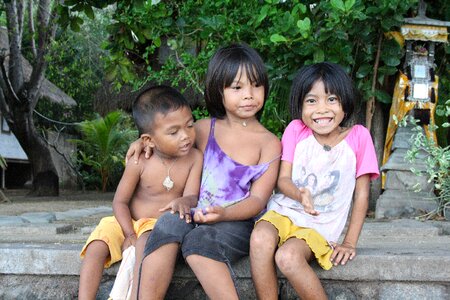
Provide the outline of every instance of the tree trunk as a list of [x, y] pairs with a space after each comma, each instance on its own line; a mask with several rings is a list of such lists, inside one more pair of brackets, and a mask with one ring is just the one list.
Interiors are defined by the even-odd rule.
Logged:
[[[384, 111], [382, 105], [377, 101], [375, 103], [375, 107], [372, 122], [371, 134], [373, 139], [378, 162], [381, 164], [383, 156], [384, 147], [385, 139], [385, 133], [386, 131]], [[381, 193], [381, 176], [373, 181], [372, 180], [370, 190], [370, 195], [369, 210], [375, 211], [376, 203]]]
[[32, 168], [33, 182], [32, 187], [31, 196], [59, 196], [59, 178], [51, 156], [51, 152], [44, 139], [38, 133], [34, 125], [31, 112], [27, 109], [15, 109], [15, 122], [12, 127], [12, 131], [18, 140], [28, 157], [30, 161]]

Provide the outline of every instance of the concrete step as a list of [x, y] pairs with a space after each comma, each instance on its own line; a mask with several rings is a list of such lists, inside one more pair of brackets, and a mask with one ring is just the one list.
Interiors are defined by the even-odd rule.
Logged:
[[[329, 271], [324, 271], [314, 263], [313, 266], [324, 285], [330, 299], [450, 299], [450, 236], [444, 234], [450, 232], [450, 222], [423, 222], [402, 219], [380, 222], [369, 220], [364, 225], [357, 251], [357, 255], [353, 261], [344, 266], [338, 266]], [[80, 266], [79, 252], [83, 244], [79, 240], [88, 238], [78, 230], [71, 234], [48, 234], [45, 243], [25, 241], [6, 242], [0, 237], [0, 299], [76, 299], [78, 284], [78, 274]], [[166, 299], [207, 299], [190, 268], [180, 261], [177, 266], [173, 281]], [[233, 266], [241, 299], [256, 299], [252, 283], [248, 257]], [[111, 288], [118, 268], [118, 264], [105, 271], [102, 285], [97, 299], [106, 299]], [[280, 299], [297, 299], [294, 291], [283, 275], [279, 273]], [[42, 230], [36, 237], [45, 236]], [[62, 242], [61, 237], [69, 237], [67, 240]]]
[[378, 199], [376, 204], [375, 217], [376, 219], [389, 218], [395, 218], [419, 216], [436, 209], [437, 205], [433, 194], [428, 192], [418, 192], [398, 190], [385, 190], [382, 195]]

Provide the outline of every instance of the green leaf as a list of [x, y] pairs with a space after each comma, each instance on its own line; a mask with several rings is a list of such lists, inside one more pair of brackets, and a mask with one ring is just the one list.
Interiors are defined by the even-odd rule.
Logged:
[[388, 56], [388, 57], [383, 58], [384, 63], [388, 66], [394, 67], [399, 65], [400, 63], [400, 59], [397, 57], [392, 56]]
[[323, 62], [325, 59], [325, 54], [323, 50], [318, 48], [314, 51], [314, 63], [316, 63]]
[[92, 21], [95, 17], [95, 15], [93, 10], [91, 6], [89, 6], [89, 5], [85, 7], [84, 11], [87, 17], [91, 19]]
[[159, 48], [161, 45], [161, 41], [160, 37], [158, 37], [153, 40], [153, 41], [155, 45]]
[[273, 34], [272, 36], [271, 34], [270, 40], [271, 42], [277, 44], [275, 43], [283, 42], [287, 42], [287, 40], [283, 35], [277, 34]]
[[361, 67], [357, 70], [356, 75], [357, 78], [363, 78], [367, 76], [370, 73], [373, 68], [372, 66], [368, 64], [363, 64], [365, 65], [359, 66]]
[[355, 0], [346, 0], [345, 3], [345, 11], [347, 11], [347, 12], [351, 10], [351, 9], [354, 5], [355, 4]]
[[331, 0], [331, 5], [336, 9], [343, 11], [345, 11], [345, 9], [344, 2], [341, 0]]
[[307, 16], [305, 19], [297, 21], [297, 26], [302, 32], [307, 31], [309, 31], [311, 27], [311, 21]]
[[374, 94], [378, 101], [379, 101], [386, 104], [390, 104], [392, 101], [392, 97], [388, 94], [385, 92], [380, 90], [376, 90]]
[[258, 27], [261, 23], [267, 16], [268, 11], [269, 11], [270, 6], [268, 5], [264, 5], [261, 9], [258, 17], [255, 22], [255, 26]]

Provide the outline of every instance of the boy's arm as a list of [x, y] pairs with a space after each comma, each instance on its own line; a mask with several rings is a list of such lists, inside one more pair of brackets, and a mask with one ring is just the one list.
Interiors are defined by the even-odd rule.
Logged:
[[292, 163], [285, 161], [281, 161], [280, 171], [277, 183], [277, 187], [281, 193], [290, 198], [299, 201], [302, 205], [305, 212], [312, 215], [319, 215], [319, 212], [314, 209], [314, 205], [311, 193], [308, 189], [303, 187], [299, 188], [295, 185], [292, 179]]
[[[226, 207], [214, 206], [206, 208], [207, 215], [196, 211], [196, 221], [203, 223], [215, 223], [221, 221], [228, 221], [247, 220], [255, 216], [264, 209], [272, 193], [275, 186], [278, 174], [279, 162], [280, 162], [279, 158], [271, 162], [266, 172], [262, 176], [252, 183], [250, 191], [250, 196], [243, 200], [233, 205]], [[271, 136], [272, 139], [267, 141], [267, 143], [261, 154], [260, 163], [269, 161], [280, 155], [281, 151], [281, 146], [280, 142], [276, 136]]]
[[135, 189], [140, 179], [141, 167], [134, 163], [129, 161], [126, 165], [124, 172], [120, 181], [117, 188], [112, 205], [114, 214], [122, 229], [123, 233], [126, 238], [133, 237], [135, 234], [133, 227], [131, 213], [129, 207], [129, 205]]
[[356, 247], [358, 239], [364, 223], [368, 207], [368, 203], [370, 186], [370, 176], [368, 173], [357, 178], [354, 195], [354, 200], [352, 208], [350, 220], [346, 234], [342, 244], [337, 244], [333, 245], [335, 248], [330, 260], [336, 265], [340, 264], [344, 265], [348, 260], [352, 260], [356, 255]]
[[193, 159], [194, 161], [189, 173], [183, 192], [183, 196], [173, 200], [167, 205], [159, 210], [162, 211], [166, 211], [170, 209], [171, 213], [179, 212], [181, 219], [185, 218], [188, 223], [191, 221], [191, 217], [190, 212], [192, 208], [197, 206], [199, 192], [201, 180], [203, 161], [203, 157], [202, 152], [196, 149], [192, 149], [193, 153]]

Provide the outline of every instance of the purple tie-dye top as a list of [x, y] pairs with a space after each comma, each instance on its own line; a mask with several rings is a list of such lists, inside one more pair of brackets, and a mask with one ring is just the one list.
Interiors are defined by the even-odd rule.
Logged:
[[214, 136], [215, 118], [211, 118], [211, 124], [210, 133], [204, 154], [203, 169], [199, 199], [197, 207], [203, 209], [209, 206], [220, 206], [225, 207], [236, 203], [246, 198], [250, 193], [250, 189], [252, 182], [264, 174], [273, 160], [263, 164], [247, 166], [236, 162], [224, 153], [216, 141]]

